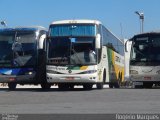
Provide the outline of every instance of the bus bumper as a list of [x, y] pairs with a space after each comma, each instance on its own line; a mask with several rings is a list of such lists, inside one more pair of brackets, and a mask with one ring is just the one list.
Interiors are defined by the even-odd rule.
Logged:
[[30, 82], [34, 80], [35, 78], [35, 72], [34, 74], [28, 75], [0, 75], [0, 83], [7, 83], [12, 82], [21, 83]]
[[133, 82], [154, 82], [152, 83], [160, 82], [160, 75], [156, 74], [154, 75], [130, 75], [129, 79]]
[[97, 82], [97, 74], [96, 73], [92, 74], [87, 74], [79, 75], [75, 74], [77, 75], [64, 75], [60, 74], [62, 75], [54, 74], [47, 73], [47, 82], [52, 83], [72, 83], [79, 84], [83, 83], [81, 84], [86, 83], [93, 83], [93, 84]]

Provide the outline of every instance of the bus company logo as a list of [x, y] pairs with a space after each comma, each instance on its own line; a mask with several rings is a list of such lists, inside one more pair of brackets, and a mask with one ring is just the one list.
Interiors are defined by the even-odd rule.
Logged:
[[72, 70], [69, 70], [68, 73], [72, 73]]

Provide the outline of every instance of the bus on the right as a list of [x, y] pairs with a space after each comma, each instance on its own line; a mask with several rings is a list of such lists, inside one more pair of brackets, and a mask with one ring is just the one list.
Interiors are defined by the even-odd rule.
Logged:
[[[127, 40], [132, 42], [132, 44], [130, 52], [129, 71], [129, 81], [133, 83], [132, 85], [136, 88], [152, 88], [153, 85], [159, 85], [160, 83], [160, 31], [158, 32], [150, 32], [134, 35], [131, 39]], [[127, 52], [127, 43], [126, 41], [125, 48]]]

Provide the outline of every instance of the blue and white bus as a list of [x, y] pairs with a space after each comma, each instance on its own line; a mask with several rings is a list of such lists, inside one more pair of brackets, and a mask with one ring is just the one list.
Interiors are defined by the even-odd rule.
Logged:
[[59, 88], [72, 88], [76, 85], [82, 85], [86, 89], [91, 89], [95, 83], [98, 89], [102, 89], [104, 84], [109, 84], [110, 87], [118, 87], [123, 82], [124, 78], [124, 46], [123, 41], [120, 40], [105, 27], [101, 23], [100, 21], [94, 20], [63, 20], [61, 21], [56, 21], [51, 24], [49, 28], [49, 33], [47, 41], [47, 64], [46, 68], [47, 74], [47, 82], [57, 84]]
[[17, 84], [23, 84], [21, 85], [28, 84], [41, 84], [42, 88], [48, 88], [51, 86], [46, 82], [45, 65], [45, 52], [43, 48], [43, 44], [46, 37], [46, 33], [47, 33], [46, 29], [43, 27], [38, 26], [36, 27], [26, 27], [6, 28], [0, 29], [0, 83], [8, 83], [8, 86], [10, 90], [14, 90], [15, 89]]

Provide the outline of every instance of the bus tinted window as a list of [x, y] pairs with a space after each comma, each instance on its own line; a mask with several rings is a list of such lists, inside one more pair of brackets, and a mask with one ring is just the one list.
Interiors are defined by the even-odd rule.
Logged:
[[108, 30], [103, 26], [102, 25], [102, 29], [103, 41], [103, 45], [104, 45], [118, 53], [122, 55], [124, 55], [124, 46], [122, 42], [123, 41], [119, 41], [121, 40], [116, 37]]
[[90, 25], [86, 24], [88, 25], [83, 24], [85, 25], [79, 24], [74, 25], [76, 24], [70, 24], [68, 25], [55, 25], [50, 27], [50, 36], [56, 36], [54, 37], [59, 36], [95, 36], [95, 31], [96, 33], [95, 29], [95, 25], [90, 24], [92, 25]]

